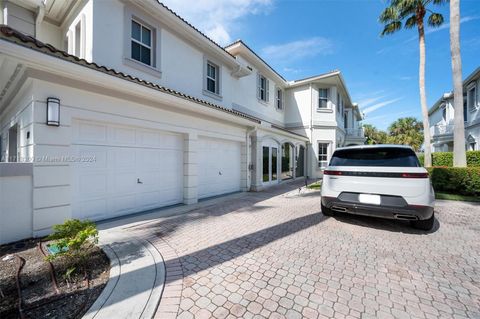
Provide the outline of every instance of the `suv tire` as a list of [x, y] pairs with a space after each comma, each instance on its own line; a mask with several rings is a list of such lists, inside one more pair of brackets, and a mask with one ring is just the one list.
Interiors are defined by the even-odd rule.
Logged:
[[432, 214], [432, 216], [428, 219], [424, 220], [420, 220], [412, 221], [411, 224], [413, 227], [419, 229], [427, 231], [431, 230], [433, 228], [434, 222], [435, 221], [434, 214]]

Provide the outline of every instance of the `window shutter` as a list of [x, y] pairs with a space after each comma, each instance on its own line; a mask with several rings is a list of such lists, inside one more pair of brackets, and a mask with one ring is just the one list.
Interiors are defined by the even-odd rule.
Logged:
[[269, 102], [269, 81], [270, 80], [266, 79], [266, 100], [264, 101]]
[[261, 85], [261, 79], [260, 74], [257, 74], [257, 98], [260, 99], [261, 97], [260, 91]]

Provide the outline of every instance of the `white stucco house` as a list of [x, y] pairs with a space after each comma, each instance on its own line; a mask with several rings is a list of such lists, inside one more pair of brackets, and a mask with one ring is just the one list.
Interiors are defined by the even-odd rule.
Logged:
[[[453, 151], [453, 137], [454, 119], [453, 96], [453, 92], [447, 92], [429, 109], [429, 116], [432, 141], [432, 151], [437, 152], [442, 152]], [[463, 86], [464, 98], [463, 102], [465, 133], [465, 142], [466, 150], [480, 150], [480, 101], [479, 97], [480, 81], [480, 69], [479, 67], [463, 81]]]
[[365, 143], [360, 123], [362, 116], [357, 105], [352, 102], [341, 73], [337, 71], [295, 81], [287, 81], [243, 42], [238, 41], [226, 47], [219, 46], [164, 5], [154, 0], [80, 0], [2, 0], [1, 4], [0, 57], [0, 153], [3, 162], [0, 166], [0, 243], [48, 233], [52, 225], [70, 218], [99, 220], [177, 204], [192, 204], [202, 199], [239, 191], [257, 191], [285, 180], [308, 177], [317, 179], [337, 146]]

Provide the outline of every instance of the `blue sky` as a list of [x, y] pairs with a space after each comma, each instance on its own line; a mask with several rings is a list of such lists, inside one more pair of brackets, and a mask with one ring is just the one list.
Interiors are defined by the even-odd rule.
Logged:
[[[379, 37], [382, 27], [378, 22], [378, 16], [385, 6], [385, 0], [313, 0], [307, 1], [279, 0], [167, 0], [164, 3], [219, 43], [225, 45], [237, 39], [243, 40], [289, 81], [338, 69], [342, 71], [353, 100], [358, 103], [366, 115], [365, 123], [370, 123], [381, 129], [386, 129], [396, 118], [408, 116], [421, 117], [418, 89], [418, 47], [416, 30], [403, 30], [396, 34], [383, 38]], [[444, 92], [450, 91], [452, 86], [448, 23], [449, 18], [448, 5], [434, 8], [445, 16], [445, 25], [438, 29], [426, 31], [427, 57], [426, 80], [427, 100], [430, 107]], [[461, 46], [464, 77], [480, 66], [480, 0], [461, 0]]]

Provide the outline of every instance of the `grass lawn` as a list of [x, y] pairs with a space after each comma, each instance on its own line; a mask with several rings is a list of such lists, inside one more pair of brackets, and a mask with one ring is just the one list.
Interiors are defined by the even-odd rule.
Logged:
[[319, 190], [321, 189], [321, 184], [320, 182], [317, 182], [313, 183], [307, 186], [308, 189]]
[[439, 193], [435, 193], [435, 195], [436, 199], [451, 200], [461, 201], [480, 202], [480, 197], [470, 196], [461, 195], [455, 194]]

